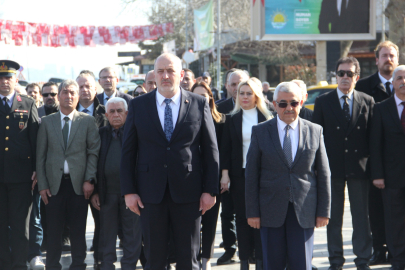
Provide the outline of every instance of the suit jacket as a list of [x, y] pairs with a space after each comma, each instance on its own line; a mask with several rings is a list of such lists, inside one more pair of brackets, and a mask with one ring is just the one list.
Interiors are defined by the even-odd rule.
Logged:
[[370, 150], [371, 154], [370, 158], [371, 164], [371, 179], [384, 179], [385, 181], [386, 188], [405, 188], [405, 134], [399, 117], [396, 103], [394, 97], [391, 97], [380, 103], [375, 105], [372, 124], [372, 128], [370, 144]]
[[289, 167], [280, 142], [276, 117], [268, 121], [253, 127], [250, 147], [247, 155], [246, 176], [245, 183], [246, 213], [247, 218], [256, 217], [261, 217], [261, 226], [268, 227], [279, 227], [284, 223], [288, 210], [290, 187], [293, 187], [294, 208], [299, 223], [302, 228], [315, 228], [316, 217], [330, 217], [331, 192], [330, 187], [330, 171], [322, 134], [322, 130], [320, 126], [299, 118], [299, 140], [297, 152], [291, 168]]
[[217, 108], [218, 112], [225, 114], [226, 114], [230, 113], [233, 109], [234, 107], [234, 103], [232, 98], [228, 98], [230, 99], [227, 99], [218, 103], [217, 104]]
[[96, 169], [100, 146], [100, 138], [97, 127], [93, 118], [87, 114], [75, 111], [71, 125], [70, 132], [66, 149], [63, 140], [60, 111], [43, 118], [39, 129], [38, 136], [42, 139], [37, 142], [37, 168], [38, 190], [50, 189], [52, 196], [58, 193], [61, 182], [65, 159], [68, 163], [71, 179], [74, 190], [77, 195], [84, 195], [82, 190], [83, 182], [92, 178], [96, 179]]
[[331, 168], [332, 178], [346, 178], [367, 179], [366, 167], [369, 155], [369, 140], [370, 126], [374, 102], [373, 98], [361, 92], [354, 90], [352, 115], [349, 124], [347, 124], [336, 90], [334, 90], [320, 96], [316, 99], [312, 122], [321, 125], [323, 129], [326, 148]]
[[365, 78], [359, 80], [356, 85], [355, 89], [369, 95], [373, 97], [375, 102], [377, 103], [382, 101], [390, 97], [390, 95], [386, 90], [380, 79], [377, 71], [376, 73]]
[[2, 99], [0, 106], [0, 183], [14, 183], [31, 182], [31, 178], [34, 171], [36, 171], [36, 147], [38, 127], [38, 117], [37, 108], [33, 99], [25, 95], [15, 93], [10, 112], [6, 113]]
[[[116, 91], [116, 97], [120, 97], [126, 100], [127, 104], [129, 104], [129, 103], [133, 98], [133, 97], [127, 94], [121, 92], [117, 90]], [[96, 96], [100, 103], [100, 104], [105, 105], [104, 102], [104, 92], [100, 94], [99, 94]]]
[[124, 130], [121, 165], [121, 187], [122, 195], [131, 194], [139, 194], [143, 202], [156, 204], [162, 201], [167, 186], [175, 203], [185, 203], [198, 202], [202, 193], [218, 193], [219, 158], [214, 125], [210, 110], [205, 98], [181, 89], [181, 96], [179, 116], [169, 143], [166, 138], [158, 114], [156, 102], [156, 90], [132, 100], [129, 105], [129, 111]]
[[[243, 149], [242, 126], [243, 112], [241, 109], [237, 114], [233, 115], [227, 115], [226, 118], [221, 145], [220, 154], [220, 158], [221, 170], [225, 169], [229, 170], [229, 174], [232, 181], [232, 176], [240, 177], [244, 177], [243, 166]], [[258, 123], [266, 121], [265, 117], [258, 109]]]
[[299, 114], [299, 117], [306, 120], [311, 121], [312, 121], [312, 119], [313, 111], [305, 107], [302, 107]]
[[[321, 6], [318, 26], [320, 33], [369, 33], [369, 14], [370, 0], [349, 0], [347, 9], [346, 13], [342, 12], [340, 17], [337, 8], [337, 0], [323, 0]], [[330, 23], [330, 29], [328, 28]], [[343, 6], [342, 9], [343, 12]]]
[[[94, 100], [94, 104], [93, 117], [95, 118], [96, 124], [98, 127], [99, 128], [106, 126], [108, 124], [108, 120], [106, 116], [105, 117], [106, 110], [104, 105], [100, 104], [100, 102], [98, 98], [96, 97]], [[79, 108], [79, 102], [76, 108], [77, 111]]]
[[46, 113], [44, 105], [43, 105], [37, 109], [39, 118], [43, 118], [41, 117], [46, 116]]

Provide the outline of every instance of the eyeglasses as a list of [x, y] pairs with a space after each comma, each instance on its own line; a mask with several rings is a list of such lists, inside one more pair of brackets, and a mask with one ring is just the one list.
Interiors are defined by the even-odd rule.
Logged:
[[56, 93], [45, 93], [41, 95], [44, 97], [48, 97], [50, 95], [52, 97], [54, 97], [58, 94]]
[[294, 106], [294, 108], [298, 106], [300, 102], [296, 101], [293, 101], [289, 103], [285, 102], [280, 102], [280, 103], [276, 101], [276, 102], [280, 108], [287, 108], [288, 104], [290, 104], [293, 108]]
[[338, 72], [337, 70], [337, 75], [340, 77], [344, 77], [344, 76], [346, 73], [348, 77], [352, 77], [358, 74], [356, 74], [356, 73], [349, 70], [339, 70]]
[[111, 80], [117, 77], [110, 76], [106, 76], [104, 77], [100, 77], [100, 79], [105, 80], [110, 79]]
[[134, 92], [133, 95], [133, 96], [137, 97], [136, 96], [142, 95], [147, 93], [143, 92]]

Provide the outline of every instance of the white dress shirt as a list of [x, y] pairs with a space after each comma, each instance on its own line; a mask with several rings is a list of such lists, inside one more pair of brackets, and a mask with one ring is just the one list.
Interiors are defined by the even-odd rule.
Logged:
[[378, 73], [380, 80], [384, 86], [385, 88], [386, 86], [386, 82], [390, 82], [391, 83], [390, 86], [391, 93], [392, 93], [393, 87], [392, 83], [393, 79], [391, 76], [390, 80], [385, 79], [383, 76], [382, 77], [379, 71]]
[[247, 110], [241, 109], [243, 110], [242, 117], [242, 130], [243, 150], [243, 168], [247, 167], [246, 166], [246, 158], [247, 154], [250, 144], [251, 140], [252, 128], [253, 126], [258, 124], [258, 112], [255, 106], [253, 109]]
[[[60, 110], [61, 120], [61, 124], [62, 130], [65, 124], [65, 120], [63, 119], [67, 116], [70, 119], [68, 123], [69, 127], [68, 140], [69, 138], [70, 133], [73, 117], [73, 115], [75, 111], [74, 109], [69, 115], [64, 115]], [[64, 166], [64, 174], [68, 174], [70, 173], [67, 161], [65, 159]]]
[[[337, 0], [337, 8], [339, 16], [341, 15], [342, 1], [343, 0]], [[349, 1], [350, 0], [346, 0], [346, 6], [345, 8], [347, 9]]]
[[7, 97], [8, 101], [7, 102], [10, 108], [12, 107], [13, 101], [15, 95], [15, 91], [13, 91], [12, 94], [5, 96], [4, 96], [0, 94], [0, 98], [2, 103], [3, 103], [4, 106], [5, 104], [3, 100], [4, 97]]
[[[172, 110], [173, 128], [174, 129], [176, 125], [178, 117], [180, 107], [181, 95], [181, 91], [179, 91], [170, 99], [172, 100], [170, 104], [169, 104]], [[157, 91], [156, 92], [156, 102], [158, 114], [163, 130], [164, 130], [164, 124], [165, 110], [166, 104], [164, 101], [166, 98]]]
[[109, 99], [116, 97], [116, 92], [119, 90], [115, 90], [114, 92], [110, 97], [105, 94], [105, 92], [103, 93], [104, 97], [103, 99], [104, 101], [104, 106], [106, 104]]
[[398, 98], [396, 94], [394, 94], [395, 102], [396, 103], [399, 116], [400, 121], [401, 119], [402, 112], [404, 108], [404, 105], [401, 104], [403, 101]]
[[83, 112], [84, 109], [87, 109], [88, 110], [87, 114], [90, 114], [88, 115], [93, 116], [94, 108], [94, 101], [88, 108], [84, 108], [79, 102], [79, 111], [82, 112]]
[[[289, 133], [291, 142], [292, 152], [292, 161], [294, 161], [297, 152], [299, 140], [299, 124], [298, 120], [298, 116], [297, 119], [290, 124], [289, 124], [291, 128], [290, 127]], [[287, 124], [280, 119], [278, 115], [277, 116], [277, 125], [281, 146], [283, 149], [283, 145], [285, 134], [285, 129], [287, 125]]]
[[342, 110], [343, 110], [344, 101], [345, 101], [343, 97], [345, 95], [349, 98], [348, 99], [350, 115], [352, 115], [353, 101], [353, 90], [347, 94], [345, 94], [338, 88], [337, 88], [337, 92], [339, 100]]

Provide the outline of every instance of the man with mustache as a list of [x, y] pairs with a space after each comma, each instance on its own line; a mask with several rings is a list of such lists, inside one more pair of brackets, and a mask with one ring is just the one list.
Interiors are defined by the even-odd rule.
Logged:
[[395, 270], [404, 269], [405, 265], [405, 180], [404, 176], [405, 172], [405, 112], [404, 108], [405, 102], [405, 65], [400, 65], [394, 70], [392, 83], [396, 94], [376, 105], [374, 111], [372, 130], [370, 143], [373, 147], [370, 148], [371, 154], [370, 158], [371, 164], [371, 175], [373, 185], [381, 191], [383, 200], [387, 246], [392, 256], [390, 262], [392, 266], [390, 269]]
[[59, 102], [57, 94], [58, 94], [58, 86], [56, 83], [52, 82], [47, 82], [42, 86], [42, 90], [43, 106], [39, 107], [38, 110], [38, 114], [40, 118], [47, 115], [54, 113], [59, 111]]
[[369, 178], [366, 172], [366, 166], [369, 155], [369, 141], [370, 125], [374, 103], [374, 99], [368, 95], [354, 89], [355, 85], [359, 78], [360, 68], [358, 60], [353, 57], [345, 57], [338, 60], [336, 68], [338, 86], [336, 90], [320, 96], [316, 99], [312, 121], [322, 126], [331, 172], [331, 189], [332, 199], [330, 223], [327, 227], [327, 235], [330, 266], [329, 270], [338, 270], [342, 269], [345, 259], [343, 255], [343, 248], [342, 229], [345, 195], [345, 186], [347, 185], [349, 196], [353, 227], [353, 235], [352, 240], [353, 252], [357, 257], [354, 261], [358, 270], [365, 270], [370, 269], [368, 264], [372, 254], [372, 242], [368, 214], [368, 204]]
[[[374, 74], [358, 81], [356, 85], [356, 90], [363, 92], [373, 97], [376, 102], [380, 102], [394, 95], [393, 80], [392, 75], [394, 70], [398, 65], [398, 59], [399, 55], [398, 46], [390, 41], [386, 41], [378, 44], [375, 50], [376, 60], [376, 64], [378, 67], [378, 71]], [[370, 265], [377, 265], [387, 262], [387, 252], [384, 219], [384, 210], [381, 190], [371, 184], [369, 196], [369, 214], [371, 230], [373, 238], [373, 255], [370, 261]]]

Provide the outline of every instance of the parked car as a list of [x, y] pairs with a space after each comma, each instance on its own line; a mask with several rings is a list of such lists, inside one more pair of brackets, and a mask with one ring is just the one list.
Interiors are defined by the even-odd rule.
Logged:
[[146, 80], [139, 78], [135, 78], [137, 79], [132, 79], [129, 81], [138, 85], [142, 85], [145, 81]]
[[129, 91], [130, 93], [135, 90], [135, 89], [138, 85], [136, 83], [128, 82], [123, 82], [121, 81], [117, 83], [117, 87], [116, 87], [118, 91], [128, 94]]
[[57, 84], [63, 83], [62, 82], [66, 79], [56, 78], [51, 78], [47, 81], [49, 82], [53, 82]]
[[314, 104], [317, 97], [323, 94], [331, 91], [337, 88], [337, 84], [333, 84], [329, 85], [326, 81], [321, 81], [315, 86], [311, 86], [307, 89], [308, 95], [307, 101], [305, 102], [304, 106], [309, 109], [314, 110]]

